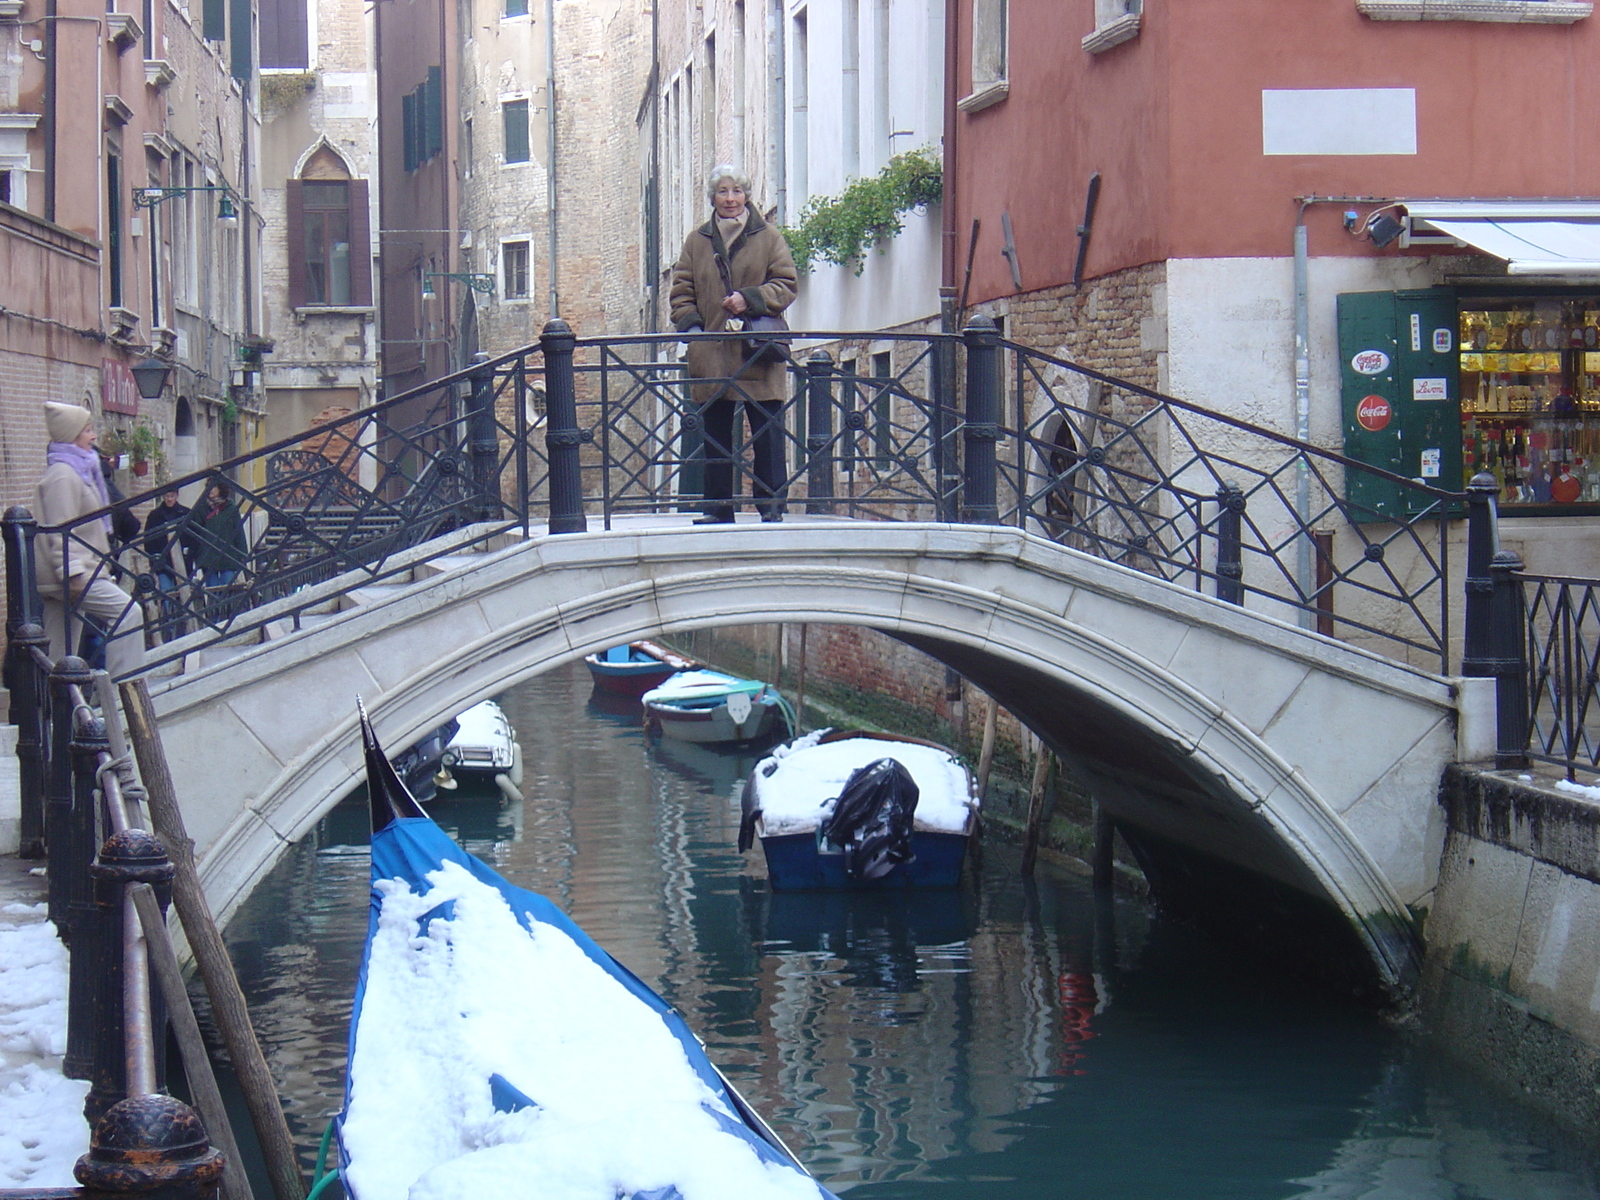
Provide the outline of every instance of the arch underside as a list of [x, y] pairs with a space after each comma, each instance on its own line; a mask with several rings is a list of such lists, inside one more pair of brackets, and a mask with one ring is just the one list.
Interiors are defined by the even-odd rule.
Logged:
[[[585, 538], [557, 539], [573, 551], [570, 562], [533, 561], [484, 581], [486, 599], [475, 600], [461, 580], [450, 590], [459, 628], [475, 636], [440, 640], [405, 671], [360, 660], [385, 654], [381, 637], [361, 635], [358, 613], [343, 645], [321, 657], [323, 667], [363, 693], [388, 745], [404, 745], [446, 716], [519, 681], [608, 645], [696, 628], [777, 622], [857, 624], [882, 630], [952, 666], [1038, 733], [1114, 818], [1156, 884], [1177, 895], [1187, 874], [1196, 885], [1189, 899], [1259, 881], [1258, 895], [1277, 912], [1303, 904], [1306, 921], [1333, 921], [1355, 937], [1383, 986], [1404, 989], [1414, 972], [1418, 948], [1407, 909], [1366, 849], [1318, 794], [1302, 767], [1282, 760], [1267, 742], [1194, 687], [1116, 640], [1131, 628], [1127, 612], [1098, 629], [1069, 619], [1059, 598], [1086, 580], [1047, 579], [1055, 612], [1038, 604], [1038, 568], [995, 551], [992, 530], [966, 559], [884, 555], [788, 554], [769, 533], [746, 555], [691, 556], [665, 543], [659, 556], [632, 550], [577, 571]], [[207, 887], [220, 911], [229, 913], [287, 843], [300, 836], [353, 784], [360, 770], [352, 712], [286, 764], [241, 817], [209, 845]], [[523, 607], [505, 603], [505, 588], [533, 581]], [[1135, 592], [1170, 587], [1143, 577], [1121, 581]], [[1081, 570], [1104, 577], [1125, 570], [1093, 561]], [[980, 576], [1016, 571], [1005, 591]], [[439, 621], [439, 608], [414, 604], [418, 620]], [[332, 624], [312, 633], [332, 646]], [[1024, 547], [1056, 559], [1072, 552]]]

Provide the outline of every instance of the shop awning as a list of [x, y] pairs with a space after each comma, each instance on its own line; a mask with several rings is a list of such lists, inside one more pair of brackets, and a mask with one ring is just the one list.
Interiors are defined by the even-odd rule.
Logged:
[[1506, 262], [1509, 276], [1556, 276], [1600, 279], [1600, 201], [1545, 201], [1406, 201], [1405, 206], [1415, 232], [1437, 231]]

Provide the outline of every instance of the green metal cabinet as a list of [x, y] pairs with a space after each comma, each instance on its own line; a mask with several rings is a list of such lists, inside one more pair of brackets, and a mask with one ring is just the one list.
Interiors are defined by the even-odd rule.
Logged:
[[[1451, 288], [1343, 294], [1338, 297], [1338, 323], [1344, 444], [1346, 457], [1446, 490], [1462, 489], [1462, 439], [1460, 410], [1457, 296]], [[1427, 497], [1381, 477], [1348, 471], [1345, 491], [1355, 519], [1377, 521], [1412, 515], [1430, 505]]]

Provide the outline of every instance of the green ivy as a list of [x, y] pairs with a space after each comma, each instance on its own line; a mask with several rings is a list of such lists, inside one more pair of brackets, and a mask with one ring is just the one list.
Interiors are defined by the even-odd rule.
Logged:
[[942, 166], [931, 150], [923, 149], [897, 155], [875, 176], [855, 180], [837, 197], [814, 197], [802, 208], [798, 225], [782, 227], [799, 272], [808, 273], [817, 260], [851, 267], [856, 275], [862, 274], [867, 248], [898, 234], [903, 229], [903, 217], [908, 211], [938, 202], [942, 195]]

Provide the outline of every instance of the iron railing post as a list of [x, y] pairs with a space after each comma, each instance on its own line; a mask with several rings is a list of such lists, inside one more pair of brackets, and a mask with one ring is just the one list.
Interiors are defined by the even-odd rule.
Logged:
[[956, 423], [956, 344], [953, 338], [943, 337], [935, 344], [932, 376], [933, 393], [931, 397], [932, 423], [931, 437], [936, 517], [940, 521], [954, 523], [959, 517], [957, 501], [960, 486], [959, 459], [953, 440], [953, 433]]
[[810, 514], [831, 514], [835, 512], [835, 480], [834, 455], [832, 451], [834, 403], [831, 380], [833, 361], [827, 351], [817, 350], [808, 357], [805, 367], [807, 386], [807, 489], [806, 512]]
[[102, 1116], [92, 1131], [89, 1151], [77, 1161], [73, 1174], [93, 1196], [124, 1194], [175, 1200], [215, 1200], [225, 1165], [223, 1154], [212, 1146], [199, 1116], [185, 1104], [167, 1095], [152, 1094], [123, 1099]]
[[71, 745], [75, 737], [73, 687], [88, 688], [93, 676], [82, 659], [69, 655], [53, 665], [49, 678], [51, 710], [50, 756], [46, 766], [47, 792], [46, 822], [48, 915], [70, 947], [72, 906], [88, 901], [88, 863], [95, 844], [91, 836], [86, 854], [78, 860], [73, 859], [74, 781]]
[[488, 365], [488, 354], [480, 351], [475, 357], [470, 376], [470, 391], [467, 427], [475, 490], [478, 495], [476, 520], [487, 522], [499, 519], [502, 509], [498, 475], [499, 443], [494, 411], [493, 372]]
[[1492, 474], [1481, 472], [1467, 484], [1468, 524], [1464, 588], [1463, 650], [1460, 669], [1463, 676], [1496, 676], [1493, 640], [1493, 602], [1495, 582], [1491, 574], [1491, 566], [1498, 548], [1496, 498], [1500, 487]]
[[996, 446], [999, 436], [998, 330], [988, 316], [979, 315], [972, 318], [962, 332], [967, 354], [966, 377], [967, 388], [964, 433], [964, 460], [961, 518], [964, 523], [998, 524], [997, 500]]
[[42, 854], [44, 841], [43, 706], [45, 691], [34, 650], [48, 655], [49, 641], [42, 623], [41, 605], [36, 583], [34, 542], [38, 525], [28, 508], [14, 505], [0, 520], [3, 524], [7, 605], [4, 679], [10, 694], [9, 721], [18, 728], [16, 750], [19, 765], [20, 815], [20, 856], [35, 859]]
[[1522, 583], [1517, 576], [1525, 564], [1515, 551], [1496, 551], [1490, 563], [1491, 585], [1491, 669], [1485, 673], [1495, 675], [1497, 720], [1496, 769], [1513, 769], [1527, 766], [1530, 717], [1529, 673], [1526, 650], [1527, 619]]
[[1246, 498], [1242, 490], [1233, 482], [1226, 482], [1218, 489], [1217, 498], [1219, 504], [1216, 597], [1220, 600], [1237, 605], [1244, 603], [1242, 543], [1242, 520], [1246, 505]]
[[[110, 751], [104, 721], [86, 716], [77, 717], [73, 711], [72, 690], [57, 698], [66, 711], [72, 728], [64, 744], [71, 761], [72, 799], [67, 840], [73, 894], [68, 905], [70, 962], [69, 967], [67, 1046], [62, 1070], [69, 1078], [88, 1079], [91, 1085], [84, 1111], [91, 1123], [121, 1096], [107, 1092], [120, 1081], [120, 1018], [111, 1013], [112, 997], [120, 997], [120, 908], [113, 905], [108, 913], [93, 879], [92, 866], [98, 846], [97, 775], [100, 753]], [[50, 870], [56, 867], [53, 841]], [[81, 689], [87, 691], [90, 681], [86, 678]], [[107, 1065], [108, 1052], [115, 1061]], [[115, 1041], [107, 1051], [107, 1039]]]
[[587, 527], [583, 504], [580, 455], [583, 438], [577, 420], [574, 370], [575, 336], [569, 325], [561, 318], [554, 318], [545, 325], [540, 338], [544, 358], [546, 387], [546, 409], [550, 499], [549, 530], [552, 534], [585, 532]]

